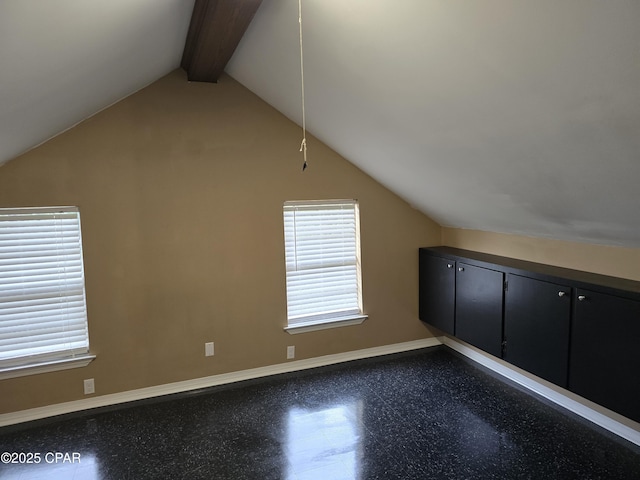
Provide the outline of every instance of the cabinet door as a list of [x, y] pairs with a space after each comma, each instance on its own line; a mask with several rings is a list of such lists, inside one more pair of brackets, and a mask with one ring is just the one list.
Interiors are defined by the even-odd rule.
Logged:
[[640, 302], [604, 294], [579, 289], [576, 294], [575, 309], [572, 326], [569, 389], [574, 392], [636, 421], [640, 421], [640, 356], [638, 352], [640, 348]]
[[456, 285], [455, 336], [497, 357], [502, 357], [502, 326], [503, 308], [504, 274], [497, 271], [457, 262]]
[[504, 355], [505, 360], [536, 375], [562, 387], [566, 387], [567, 383], [569, 352], [569, 338], [571, 307], [571, 287], [560, 285], [511, 274], [507, 276], [508, 285], [505, 297], [505, 337], [506, 345]]
[[449, 334], [454, 334], [455, 268], [455, 262], [441, 257], [430, 255], [420, 250], [419, 281], [419, 316], [421, 320]]

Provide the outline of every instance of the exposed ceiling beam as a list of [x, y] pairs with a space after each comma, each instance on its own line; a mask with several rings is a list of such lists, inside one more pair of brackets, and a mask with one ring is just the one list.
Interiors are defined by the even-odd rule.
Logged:
[[190, 81], [216, 82], [227, 64], [250, 23], [262, 0], [196, 0], [186, 41], [181, 64], [182, 68], [186, 70]]

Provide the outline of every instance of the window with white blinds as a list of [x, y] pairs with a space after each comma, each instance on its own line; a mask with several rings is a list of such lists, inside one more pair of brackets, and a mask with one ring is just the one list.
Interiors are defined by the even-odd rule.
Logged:
[[284, 203], [284, 220], [288, 322], [289, 326], [312, 323], [330, 322], [339, 319], [362, 314], [360, 259], [359, 218], [358, 203], [354, 200], [334, 201], [288, 202]]
[[77, 208], [71, 207], [0, 209], [0, 370], [14, 367], [64, 359], [88, 353], [89, 343], [86, 311], [80, 218]]

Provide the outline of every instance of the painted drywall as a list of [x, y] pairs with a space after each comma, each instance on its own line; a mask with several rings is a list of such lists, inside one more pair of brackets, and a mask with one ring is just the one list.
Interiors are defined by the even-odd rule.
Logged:
[[[521, 235], [640, 248], [640, 204], [637, 185], [640, 174], [640, 1], [540, 0], [445, 0], [313, 0], [303, 2], [306, 126], [331, 147], [439, 223], [450, 227], [504, 232]], [[271, 0], [263, 2], [226, 69], [232, 76], [292, 119], [301, 121], [298, 99], [289, 93], [299, 89], [299, 26], [296, 0]]]
[[442, 244], [449, 246], [515, 258], [595, 273], [640, 281], [640, 249], [572, 242], [491, 232], [443, 227], [442, 232]]
[[34, 3], [18, 0], [2, 0], [0, 4], [0, 61], [3, 67], [0, 97], [0, 164], [6, 162], [158, 79], [179, 66], [195, 0], [110, 0], [106, 2], [79, 2], [75, 0], [57, 0]]
[[[189, 83], [181, 69], [0, 168], [0, 207], [77, 205], [81, 212], [90, 344], [97, 357], [88, 367], [0, 381], [0, 414], [83, 398], [83, 378], [95, 378], [96, 396], [285, 362], [287, 345], [296, 345], [296, 360], [431, 337], [433, 333], [418, 318], [418, 247], [440, 243], [440, 227], [313, 137], [308, 138], [309, 169], [302, 174], [299, 150], [301, 135], [300, 128], [226, 75], [217, 84]], [[360, 203], [364, 311], [370, 316], [362, 325], [291, 335], [282, 330], [286, 323], [286, 303], [282, 211], [285, 200], [356, 198]], [[215, 341], [215, 357], [204, 356], [204, 343]]]

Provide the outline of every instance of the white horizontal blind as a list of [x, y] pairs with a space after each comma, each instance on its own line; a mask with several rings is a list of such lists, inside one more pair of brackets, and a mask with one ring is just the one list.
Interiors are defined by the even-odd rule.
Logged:
[[87, 353], [89, 345], [85, 299], [80, 219], [78, 209], [71, 207], [48, 208], [0, 209], [0, 368], [15, 366], [59, 359]]
[[313, 321], [328, 320], [362, 313], [361, 292], [359, 230], [359, 215], [357, 202], [353, 200], [340, 201], [314, 202], [285, 202], [284, 207], [284, 218], [288, 320], [289, 326]]

